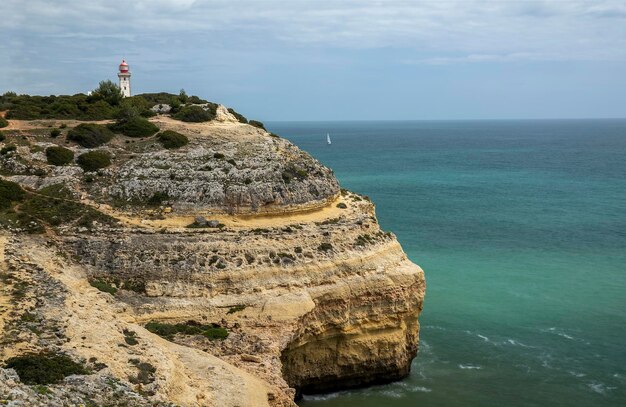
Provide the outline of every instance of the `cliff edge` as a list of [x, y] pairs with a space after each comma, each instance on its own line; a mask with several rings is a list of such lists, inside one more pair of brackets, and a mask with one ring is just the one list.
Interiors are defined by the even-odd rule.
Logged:
[[[0, 145], [0, 207], [0, 344], [0, 399], [13, 400], [11, 405], [65, 405], [74, 403], [205, 406], [292, 406], [298, 395], [392, 381], [406, 376], [418, 347], [419, 319], [425, 288], [423, 270], [408, 260], [393, 234], [380, 230], [372, 202], [366, 197], [341, 189], [331, 170], [286, 140], [238, 120], [220, 105], [215, 121], [188, 124], [160, 114], [149, 121], [159, 129], [157, 136], [129, 137], [119, 133], [96, 147], [83, 147], [68, 133], [83, 123], [73, 120], [10, 121]], [[47, 363], [58, 356], [83, 368], [41, 384], [25, 378], [24, 364]], [[109, 164], [96, 169], [88, 168], [80, 157], [95, 150], [108, 156]], [[51, 147], [70, 150], [73, 158], [61, 165], [50, 164]], [[184, 136], [188, 142], [175, 148], [165, 149], [162, 134], [168, 131]], [[64, 129], [51, 139], [49, 126]]]

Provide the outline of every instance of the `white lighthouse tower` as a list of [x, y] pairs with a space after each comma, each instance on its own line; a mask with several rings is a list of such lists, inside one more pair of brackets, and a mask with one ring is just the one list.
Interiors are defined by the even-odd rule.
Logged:
[[122, 60], [122, 62], [119, 66], [119, 71], [118, 75], [119, 81], [119, 86], [124, 97], [130, 97], [131, 95], [130, 78], [131, 74], [129, 70], [129, 67], [125, 60]]

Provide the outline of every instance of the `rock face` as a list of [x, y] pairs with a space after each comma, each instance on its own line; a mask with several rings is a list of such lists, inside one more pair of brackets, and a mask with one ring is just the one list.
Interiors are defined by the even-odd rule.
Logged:
[[[54, 239], [5, 232], [4, 240], [12, 242], [10, 253], [23, 256], [41, 275], [28, 281], [52, 281], [59, 294], [50, 294], [50, 308], [38, 307], [42, 320], [55, 321], [68, 339], [53, 345], [83, 360], [105, 360], [108, 368], [97, 374], [115, 377], [134, 391], [131, 378], [137, 368], [128, 361], [138, 357], [155, 367], [154, 380], [135, 393], [147, 400], [187, 405], [290, 406], [297, 394], [321, 392], [400, 379], [407, 375], [418, 346], [419, 318], [425, 290], [423, 270], [408, 260], [393, 234], [382, 231], [377, 223], [373, 204], [365, 197], [340, 189], [331, 171], [287, 141], [253, 127], [229, 121], [190, 125], [159, 116], [154, 121], [162, 130], [171, 129], [186, 135], [191, 142], [180, 150], [165, 151], [155, 139], [133, 140], [118, 136], [105, 147], [113, 156], [113, 165], [88, 179], [78, 167], [50, 168], [27, 148], [18, 156], [0, 157], [4, 172], [14, 171], [8, 178], [30, 188], [46, 191], [59, 182], [71, 191], [59, 199], [74, 200], [117, 221], [85, 222], [84, 217], [73, 223], [53, 225]], [[175, 335], [162, 339], [142, 327], [149, 322], [213, 324], [228, 331], [228, 337], [217, 340], [200, 335]], [[130, 329], [140, 345], [118, 347]], [[112, 332], [107, 338], [92, 334], [97, 325]], [[87, 283], [113, 288], [114, 295], [101, 293]], [[31, 145], [44, 145], [50, 141], [31, 137]], [[7, 317], [4, 321], [19, 330], [19, 321]], [[226, 398], [219, 398], [231, 388], [242, 388]], [[33, 345], [33, 351], [53, 344], [45, 342]], [[19, 341], [11, 341], [15, 353], [20, 353]]]

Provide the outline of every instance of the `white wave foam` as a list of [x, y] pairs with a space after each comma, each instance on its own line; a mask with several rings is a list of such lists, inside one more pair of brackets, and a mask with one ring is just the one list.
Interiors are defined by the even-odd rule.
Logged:
[[395, 398], [401, 398], [405, 395], [404, 394], [402, 391], [394, 390], [386, 390], [381, 392], [384, 395], [388, 397]]
[[315, 395], [303, 395], [302, 399], [305, 401], [324, 401], [333, 399], [339, 397], [341, 393], [340, 392], [336, 392], [334, 393], [323, 394]]
[[490, 342], [489, 338], [480, 334], [477, 334], [478, 337], [482, 339], [486, 342]]
[[515, 346], [519, 346], [527, 348], [536, 348], [533, 346], [527, 345], [525, 344], [510, 338], [506, 340], [508, 343]]
[[590, 382], [592, 383], [588, 383], [588, 385], [592, 391], [596, 392], [596, 393], [604, 395], [605, 394], [609, 391], [616, 389], [618, 387], [613, 387], [605, 385], [604, 383], [598, 382]]
[[432, 392], [432, 389], [426, 387], [420, 386], [416, 386], [409, 389], [409, 390], [413, 392], [423, 392], [428, 393]]
[[586, 374], [574, 371], [568, 371], [568, 373], [575, 377], [579, 378], [587, 376], [586, 375]]
[[467, 364], [469, 365], [458, 364], [459, 368], [464, 369], [474, 370], [478, 370], [482, 369], [482, 366], [476, 365]]

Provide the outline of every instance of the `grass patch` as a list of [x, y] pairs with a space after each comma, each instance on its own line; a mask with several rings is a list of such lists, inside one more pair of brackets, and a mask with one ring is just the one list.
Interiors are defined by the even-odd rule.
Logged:
[[59, 383], [66, 377], [72, 375], [84, 375], [89, 373], [87, 369], [81, 364], [75, 362], [67, 356], [61, 354], [41, 353], [39, 354], [28, 354], [11, 358], [6, 361], [5, 368], [11, 368], [15, 370], [19, 376], [21, 381], [30, 385], [42, 385]]

